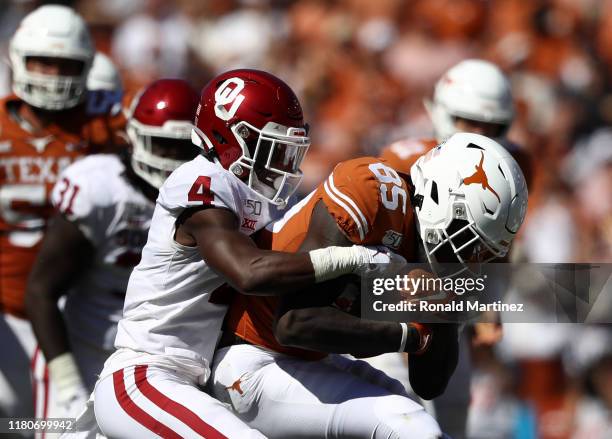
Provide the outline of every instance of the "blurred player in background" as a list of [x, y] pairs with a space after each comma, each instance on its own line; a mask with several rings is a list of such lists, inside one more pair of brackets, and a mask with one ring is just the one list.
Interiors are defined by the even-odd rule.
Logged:
[[[366, 357], [387, 352], [409, 352], [410, 383], [420, 396], [430, 399], [443, 393], [457, 360], [457, 324], [423, 325], [365, 320], [359, 317], [360, 285], [355, 283], [348, 290], [342, 278], [317, 287], [317, 292], [306, 290], [280, 299], [237, 295], [230, 308], [223, 337], [213, 365], [213, 392], [216, 397], [231, 404], [242, 419], [271, 438], [431, 438], [439, 434], [439, 429], [423, 409], [401, 393], [389, 391], [388, 378], [381, 372], [365, 369], [358, 373], [347, 373], [350, 363], [339, 370], [324, 359], [329, 352]], [[369, 157], [339, 163], [323, 184], [259, 235], [260, 245], [282, 251], [305, 251], [327, 245], [379, 244], [391, 248], [410, 262], [428, 261], [435, 273], [440, 273], [440, 263], [483, 262], [505, 254], [525, 215], [527, 194], [524, 178], [517, 164], [499, 144], [483, 136], [471, 134], [456, 134], [446, 143], [420, 159], [411, 171], [412, 184], [382, 161]], [[474, 164], [480, 162], [498, 198], [482, 186], [466, 183]], [[482, 214], [482, 203], [491, 208], [491, 216]]]
[[[531, 179], [531, 164], [529, 156], [518, 146], [508, 140], [506, 136], [514, 117], [513, 99], [509, 81], [499, 68], [490, 62], [474, 59], [462, 61], [447, 71], [436, 84], [433, 99], [424, 102], [431, 119], [435, 133], [435, 138], [415, 139], [403, 139], [392, 144], [383, 149], [381, 155], [395, 170], [408, 173], [419, 157], [457, 132], [468, 132], [480, 134], [496, 139], [510, 152], [520, 166], [529, 186]], [[430, 411], [434, 412], [442, 427], [453, 437], [464, 437], [470, 394], [469, 389], [471, 373], [468, 338], [463, 336], [459, 365], [446, 393], [436, 400], [433, 408], [429, 405]], [[406, 378], [402, 376], [406, 373], [405, 360], [399, 355], [386, 355], [371, 360], [371, 363], [406, 383]], [[501, 326], [488, 323], [474, 325], [475, 343], [494, 344], [501, 336]]]
[[[99, 154], [89, 156], [70, 166], [63, 173], [51, 196], [54, 206], [59, 212], [49, 221], [48, 232], [32, 270], [26, 296], [27, 309], [41, 349], [48, 362], [50, 383], [47, 394], [39, 394], [48, 406], [47, 417], [75, 417], [83, 407], [108, 356], [112, 353], [117, 323], [121, 317], [127, 283], [132, 269], [139, 261], [142, 248], [145, 243], [159, 187], [172, 170], [196, 156], [199, 151], [190, 141], [192, 124], [199, 98], [197, 93], [185, 80], [157, 80], [137, 96], [127, 114], [127, 129], [132, 151], [123, 155]], [[58, 306], [58, 298], [68, 291], [63, 316]], [[43, 384], [42, 376], [36, 376], [37, 386]]]
[[124, 90], [121, 77], [116, 67], [110, 58], [106, 55], [100, 52], [96, 52], [92, 66], [87, 79], [87, 114], [95, 114], [117, 116], [123, 107], [121, 105], [124, 94]]
[[41, 6], [25, 17], [10, 41], [9, 52], [12, 74], [12, 86], [14, 94], [0, 101], [0, 307], [3, 316], [0, 322], [0, 337], [3, 347], [12, 353], [0, 358], [0, 411], [3, 416], [33, 416], [32, 390], [28, 371], [35, 352], [35, 340], [24, 307], [24, 297], [28, 275], [40, 246], [48, 218], [52, 212], [51, 191], [63, 169], [83, 155], [112, 148], [115, 141], [106, 115], [89, 115], [86, 111], [86, 82], [94, 57], [94, 49], [86, 24], [71, 8], [55, 5]]
[[435, 137], [418, 139], [402, 139], [384, 148], [380, 155], [395, 169], [401, 172], [410, 172], [411, 167], [419, 157], [457, 132], [467, 132], [479, 134], [495, 139], [507, 149], [519, 164], [529, 186], [531, 178], [531, 168], [530, 157], [517, 145], [509, 141], [506, 136], [514, 118], [514, 108], [511, 88], [509, 80], [497, 66], [484, 60], [470, 59], [461, 62], [450, 69], [440, 78], [435, 87], [433, 98], [424, 102], [433, 124]]

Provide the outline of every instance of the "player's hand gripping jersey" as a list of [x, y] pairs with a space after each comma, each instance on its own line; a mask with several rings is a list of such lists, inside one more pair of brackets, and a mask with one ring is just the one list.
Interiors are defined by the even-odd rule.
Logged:
[[146, 240], [155, 204], [127, 179], [125, 166], [117, 155], [99, 154], [86, 157], [66, 169], [52, 193], [53, 206], [79, 228], [96, 249], [91, 266], [80, 278], [67, 298], [65, 308], [66, 322], [70, 335], [106, 351], [113, 350], [116, 324], [121, 318], [126, 287], [132, 269], [140, 260], [141, 250]]
[[59, 120], [45, 128], [42, 133], [32, 134], [26, 122], [20, 122], [18, 109], [22, 102], [13, 95], [0, 101], [0, 310], [21, 317], [25, 317], [23, 299], [28, 274], [38, 250], [40, 241], [43, 235], [46, 221], [52, 211], [50, 195], [52, 189], [62, 171], [79, 157], [92, 152], [105, 150], [113, 146], [114, 139], [105, 116], [91, 117], [79, 107], [64, 115]]
[[[180, 167], [166, 180], [159, 193], [146, 245], [143, 250], [141, 262], [134, 270], [130, 278], [126, 295], [123, 318], [119, 323], [115, 346], [164, 357], [165, 364], [174, 361], [186, 366], [200, 382], [205, 382], [209, 373], [209, 367], [227, 306], [209, 302], [212, 293], [225, 283], [224, 279], [210, 269], [202, 258], [197, 248], [180, 245], [174, 239], [177, 219], [186, 208], [211, 206], [227, 209], [235, 213], [241, 225], [240, 231], [248, 236], [263, 227], [278, 216], [276, 208], [228, 171], [210, 162], [201, 155]], [[105, 370], [110, 372], [139, 362], [132, 352], [119, 350], [114, 356], [116, 361], [107, 364]]]
[[[413, 260], [416, 256], [416, 242], [413, 210], [410, 204], [409, 191], [405, 180], [384, 161], [369, 156], [343, 162], [337, 165], [330, 176], [307, 197], [288, 211], [282, 218], [268, 226], [258, 237], [258, 246], [280, 251], [296, 252], [307, 234], [315, 205], [321, 200], [349, 240], [355, 244], [372, 245], [384, 245], [397, 252], [407, 260]], [[227, 330], [247, 341], [282, 353], [314, 359], [322, 358], [325, 354], [280, 345], [275, 338], [273, 328], [278, 299], [271, 297], [259, 297], [236, 294], [230, 307], [225, 325]], [[351, 305], [338, 298], [336, 306], [343, 308]]]

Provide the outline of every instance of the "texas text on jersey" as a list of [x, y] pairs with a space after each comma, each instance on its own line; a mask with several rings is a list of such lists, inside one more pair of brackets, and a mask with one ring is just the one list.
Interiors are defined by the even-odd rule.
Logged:
[[34, 135], [29, 131], [28, 123], [19, 118], [18, 109], [23, 102], [14, 96], [10, 96], [0, 101], [0, 264], [0, 309], [23, 318], [24, 314], [23, 296], [29, 270], [36, 255], [46, 222], [52, 210], [50, 195], [52, 189], [62, 171], [79, 157], [92, 152], [113, 148], [113, 135], [105, 116], [92, 117], [84, 113], [80, 107], [58, 116], [53, 123]]

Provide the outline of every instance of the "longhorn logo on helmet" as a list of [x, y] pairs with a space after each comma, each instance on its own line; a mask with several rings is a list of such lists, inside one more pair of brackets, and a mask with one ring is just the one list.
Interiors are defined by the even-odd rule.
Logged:
[[492, 192], [496, 197], [501, 204], [501, 200], [497, 192], [489, 185], [488, 178], [485, 172], [483, 167], [484, 159], [484, 152], [481, 151], [481, 159], [479, 164], [475, 165], [475, 170], [474, 174], [462, 180], [465, 185], [476, 184], [480, 184], [484, 190], [488, 190]]

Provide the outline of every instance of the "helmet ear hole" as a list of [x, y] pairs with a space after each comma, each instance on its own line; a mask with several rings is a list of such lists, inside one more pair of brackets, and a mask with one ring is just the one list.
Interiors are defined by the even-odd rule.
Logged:
[[216, 130], [212, 130], [213, 137], [215, 138], [215, 141], [221, 144], [226, 144], [228, 143], [226, 139], [217, 131]]
[[432, 181], [430, 196], [435, 203], [438, 204], [439, 204], [438, 196], [438, 192], [437, 185], [436, 181]]

